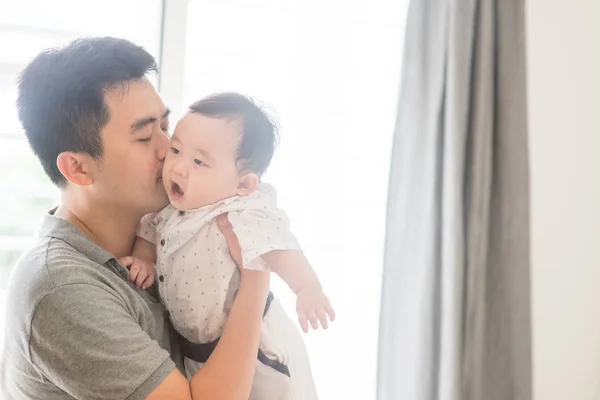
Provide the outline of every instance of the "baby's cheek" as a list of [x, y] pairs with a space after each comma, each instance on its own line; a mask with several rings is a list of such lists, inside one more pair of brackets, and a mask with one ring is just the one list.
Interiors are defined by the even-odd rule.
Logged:
[[190, 182], [190, 187], [188, 187], [188, 202], [192, 202], [194, 203], [192, 208], [197, 208], [213, 204], [218, 201], [218, 193], [219, 189], [218, 184], [214, 184], [206, 179], [194, 179], [194, 181]]
[[237, 193], [237, 186], [229, 180], [222, 179], [210, 179], [213, 177], [207, 177], [203, 180], [196, 183], [194, 190], [194, 194], [196, 201], [202, 204], [202, 206], [214, 204], [225, 199], [235, 196]]

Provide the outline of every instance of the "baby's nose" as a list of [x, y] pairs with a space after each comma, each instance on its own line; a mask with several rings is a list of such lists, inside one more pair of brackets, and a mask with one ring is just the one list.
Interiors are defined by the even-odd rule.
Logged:
[[181, 162], [175, 166], [175, 172], [182, 176], [187, 176], [187, 167]]

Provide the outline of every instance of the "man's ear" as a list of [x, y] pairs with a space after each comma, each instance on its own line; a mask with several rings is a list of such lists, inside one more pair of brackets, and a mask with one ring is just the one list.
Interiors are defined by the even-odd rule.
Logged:
[[92, 159], [88, 154], [72, 152], [61, 152], [57, 158], [57, 166], [59, 170], [68, 182], [72, 183], [79, 186], [88, 186], [93, 183], [93, 179], [91, 175], [90, 176]]
[[240, 196], [246, 196], [252, 193], [256, 188], [259, 182], [259, 179], [256, 173], [248, 172], [250, 173], [243, 173], [241, 174], [237, 190], [237, 194]]

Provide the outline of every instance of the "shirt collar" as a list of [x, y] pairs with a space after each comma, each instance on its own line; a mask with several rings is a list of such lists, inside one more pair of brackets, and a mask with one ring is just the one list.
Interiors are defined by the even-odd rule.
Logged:
[[93, 242], [89, 237], [73, 224], [65, 220], [54, 215], [55, 208], [44, 216], [40, 230], [40, 237], [52, 237], [62, 240], [87, 257], [91, 260], [99, 264], [104, 264], [108, 261], [115, 258], [114, 256]]

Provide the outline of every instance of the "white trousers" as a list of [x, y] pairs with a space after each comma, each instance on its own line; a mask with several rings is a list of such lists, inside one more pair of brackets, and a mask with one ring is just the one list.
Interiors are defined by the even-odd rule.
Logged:
[[[263, 319], [259, 348], [270, 361], [273, 366], [265, 364], [257, 359], [256, 368], [250, 400], [314, 400], [318, 399], [307, 352], [299, 330], [284, 311], [279, 301], [275, 298], [271, 303], [269, 310]], [[188, 380], [201, 368], [203, 364], [185, 357], [184, 362]], [[281, 366], [287, 367], [287, 371], [282, 372]]]

